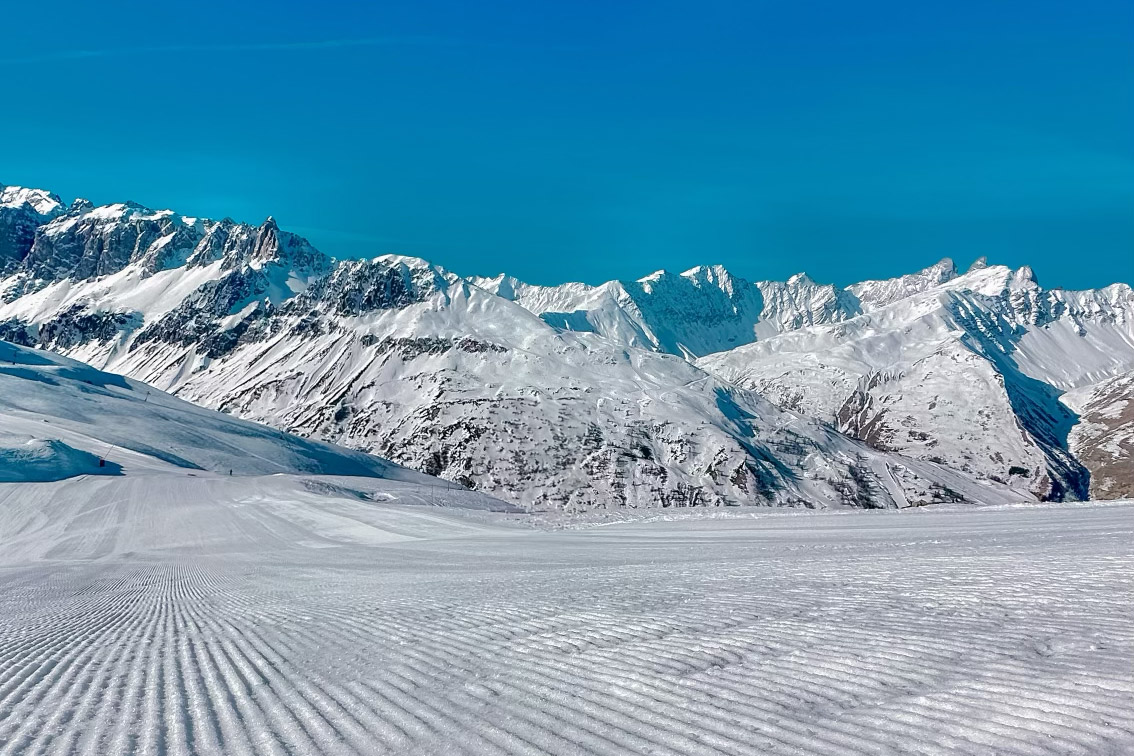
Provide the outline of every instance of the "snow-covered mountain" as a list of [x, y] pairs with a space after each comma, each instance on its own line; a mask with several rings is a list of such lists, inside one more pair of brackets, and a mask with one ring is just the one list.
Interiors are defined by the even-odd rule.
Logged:
[[1064, 393], [1134, 369], [1134, 293], [1124, 283], [1094, 291], [1043, 290], [1028, 267], [1017, 270], [980, 264], [962, 276], [950, 277], [931, 287], [914, 286], [903, 296], [893, 297], [894, 281], [859, 286], [857, 295], [883, 293], [868, 310], [844, 323], [796, 330], [699, 360], [700, 366], [742, 386], [757, 390], [784, 406], [836, 423], [845, 433], [868, 441], [872, 446], [943, 463], [978, 477], [1028, 483], [1034, 494], [1047, 497], [1087, 497], [1092, 469], [1069, 447], [1069, 436], [1079, 417], [1061, 398]]
[[626, 346], [639, 347], [692, 358], [729, 349], [788, 330], [814, 324], [843, 321], [861, 311], [856, 297], [831, 285], [818, 285], [802, 273], [784, 282], [750, 282], [734, 276], [720, 266], [700, 266], [677, 275], [661, 270], [637, 281], [612, 281], [598, 286], [570, 283], [554, 287], [529, 285], [502, 274], [494, 278], [470, 278], [479, 287], [517, 303], [559, 330], [594, 333]]
[[0, 185], [0, 274], [8, 274], [20, 266], [32, 244], [37, 228], [55, 217], [64, 211], [64, 206], [59, 197], [45, 191]]
[[134, 380], [47, 352], [0, 342], [0, 482], [58, 480], [79, 475], [140, 475], [192, 471], [236, 476], [286, 474], [375, 477], [425, 485], [436, 484], [437, 480], [374, 456], [289, 434], [194, 405]]
[[1079, 414], [1079, 422], [1071, 431], [1069, 441], [1070, 450], [1091, 472], [1090, 493], [1093, 498], [1110, 499], [1128, 496], [1134, 489], [1134, 383], [1134, 370], [1070, 391], [1063, 398], [1063, 402]]
[[[533, 287], [506, 277], [474, 279], [480, 286], [513, 300], [560, 328], [593, 332], [620, 343], [686, 356], [704, 369], [732, 383], [758, 391], [783, 406], [834, 424], [842, 431], [882, 449], [943, 463], [982, 479], [1001, 480], [1043, 497], [1131, 495], [1130, 485], [1091, 486], [1091, 474], [1101, 462], [1094, 456], [1083, 462], [1069, 446], [1069, 433], [1077, 421], [1073, 405], [1061, 401], [1062, 394], [1124, 373], [1134, 367], [1134, 302], [1129, 285], [1119, 284], [1092, 292], [1044, 291], [1028, 268], [989, 267], [982, 257], [963, 276], [949, 259], [916, 273], [839, 288], [818, 285], [801, 273], [785, 282], [748, 283], [719, 268], [695, 268], [679, 276], [660, 272], [636, 282], [612, 282], [598, 286]], [[1111, 464], [1131, 464], [1128, 452], [1120, 445]], [[1128, 384], [1120, 383], [1107, 394], [1129, 392]]]
[[[532, 286], [507, 276], [468, 279], [413, 257], [333, 261], [269, 219], [259, 226], [192, 218], [127, 203], [96, 208], [80, 200], [67, 209], [52, 194], [5, 188], [0, 227], [39, 212], [31, 239], [10, 248], [8, 272], [0, 281], [0, 339], [51, 349], [148, 382], [197, 403], [373, 453], [531, 506], [564, 508], [745, 503], [900, 506], [960, 495], [983, 499], [1086, 495], [1089, 475], [1067, 440], [1077, 416], [1058, 400], [1063, 391], [1093, 384], [1134, 368], [1130, 288], [1119, 285], [1094, 292], [1043, 291], [1027, 272], [980, 265], [960, 276], [949, 260], [916, 274], [843, 288], [817, 284], [801, 273], [785, 282], [746, 282], [718, 266], [599, 285]], [[1059, 357], [1073, 347], [1078, 369]]]

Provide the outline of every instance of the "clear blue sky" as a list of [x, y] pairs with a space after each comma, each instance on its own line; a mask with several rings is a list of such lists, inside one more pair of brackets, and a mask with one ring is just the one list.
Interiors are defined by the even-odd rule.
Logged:
[[1031, 263], [1045, 284], [1081, 287], [1134, 280], [1134, 8], [1130, 0], [889, 2], [586, 0], [226, 3], [60, 2], [8, 3], [0, 27], [0, 183], [36, 185], [99, 202], [129, 199], [190, 214], [258, 222], [269, 213], [334, 256], [414, 253], [468, 275], [507, 271], [532, 282], [591, 281], [718, 262], [751, 279], [786, 277], [799, 269], [836, 283], [909, 271], [948, 255], [965, 265], [980, 254], [1011, 265]]

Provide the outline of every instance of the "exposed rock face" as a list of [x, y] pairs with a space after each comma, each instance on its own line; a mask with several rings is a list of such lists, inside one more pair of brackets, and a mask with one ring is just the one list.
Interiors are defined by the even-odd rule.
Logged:
[[80, 207], [58, 217], [40, 229], [22, 267], [31, 279], [48, 282], [68, 278], [76, 280], [116, 273], [131, 263], [137, 263], [149, 273], [170, 264], [183, 263], [186, 252], [195, 245], [200, 235], [200, 228], [189, 225], [170, 211], [154, 213], [133, 202], [101, 208]]
[[157, 342], [182, 347], [200, 346], [203, 354], [211, 358], [220, 357], [232, 350], [249, 326], [272, 304], [267, 297], [271, 282], [261, 269], [246, 268], [227, 272], [220, 278], [206, 282], [162, 317], [140, 331], [130, 344], [130, 350], [138, 350]]
[[1070, 449], [1078, 459], [1090, 472], [1090, 497], [1098, 499], [1134, 498], [1134, 372], [1129, 372], [1073, 391], [1066, 397], [1067, 401], [1079, 414], [1079, 422], [1072, 430], [1070, 436]]
[[94, 208], [86, 201], [77, 201], [68, 211], [56, 213], [35, 229], [31, 243], [8, 272], [18, 273], [18, 294], [30, 293], [63, 279], [77, 281], [117, 274], [128, 267], [146, 277], [170, 269], [201, 267], [220, 261], [225, 269], [232, 270], [247, 266], [257, 269], [271, 265], [284, 266], [303, 275], [328, 272], [331, 262], [300, 237], [280, 230], [271, 217], [258, 228], [229, 220], [215, 221], [184, 217], [168, 210], [154, 211], [132, 202]]
[[64, 208], [61, 200], [56, 196], [45, 191], [0, 185], [0, 275], [10, 274], [20, 266], [30, 251], [38, 228], [63, 212]]
[[288, 305], [294, 311], [326, 304], [335, 315], [347, 317], [373, 311], [396, 309], [419, 303], [432, 294], [446, 289], [449, 282], [441, 271], [414, 258], [387, 257], [372, 261], [357, 260], [340, 262], [331, 273], [313, 283], [311, 287]]
[[69, 209], [47, 192], [4, 187], [0, 207], [0, 307], [0, 339], [48, 348], [149, 381], [205, 405], [376, 453], [534, 507], [658, 506], [739, 504], [901, 506], [960, 497], [1072, 498], [1126, 491], [1120, 466], [1130, 462], [1120, 404], [1127, 384], [1107, 382], [1134, 370], [1134, 294], [1123, 284], [1087, 292], [1044, 290], [1030, 271], [977, 263], [962, 276], [949, 259], [909, 276], [840, 287], [816, 283], [802, 273], [784, 282], [747, 282], [717, 265], [599, 285], [532, 286], [507, 276], [466, 279], [416, 258], [389, 256], [334, 262], [270, 218], [258, 226], [186, 217], [129, 203], [99, 207], [78, 200]]

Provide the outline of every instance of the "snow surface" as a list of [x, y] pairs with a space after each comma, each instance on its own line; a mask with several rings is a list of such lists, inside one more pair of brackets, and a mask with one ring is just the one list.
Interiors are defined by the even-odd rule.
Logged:
[[283, 473], [304, 473], [382, 477], [433, 485], [437, 480], [373, 456], [298, 437], [190, 404], [134, 380], [94, 369], [76, 361], [46, 352], [0, 342], [0, 465], [0, 480], [40, 480], [107, 471], [97, 465], [100, 457], [133, 474], [179, 472], [196, 470], [248, 475]]
[[46, 455], [49, 467], [71, 453], [107, 456], [114, 468], [49, 482], [0, 482], [0, 754], [586, 754], [1125, 753], [1134, 747], [1134, 609], [1128, 599], [1134, 568], [1134, 505], [1009, 505], [830, 513], [705, 510], [520, 514], [502, 502], [358, 453], [311, 442], [182, 402], [147, 386], [41, 351], [3, 345], [0, 359], [0, 465], [27, 473]]
[[10, 208], [17, 209], [26, 208], [40, 216], [47, 218], [63, 211], [64, 207], [58, 196], [42, 189], [38, 189], [0, 185], [0, 208]]
[[21, 443], [14, 443], [11, 434], [0, 430], [0, 480], [2, 482], [59, 480], [85, 474], [115, 474], [121, 470], [119, 465], [112, 463], [108, 466], [105, 460], [101, 461], [95, 454], [74, 448], [56, 439], [29, 437]]
[[[1086, 496], [1090, 471], [1068, 452], [1069, 431], [1078, 419], [1059, 398], [1064, 391], [1110, 378], [1134, 368], [1134, 292], [1124, 284], [1088, 291], [1042, 290], [1030, 269], [982, 265], [958, 277], [949, 263], [890, 282], [868, 282], [850, 287], [868, 308], [866, 312], [842, 322], [801, 328], [697, 360], [699, 367], [737, 385], [758, 391], [781, 405], [835, 423], [841, 430], [881, 448], [924, 459], [937, 460], [979, 479], [1004, 480], [1044, 497], [1054, 495]], [[1131, 489], [1119, 486], [1110, 492], [1116, 499], [1130, 494]]]
[[0, 736], [0, 754], [145, 754], [424, 753], [521, 754], [1120, 754], [1134, 750], [1134, 608], [1128, 598], [1134, 574], [1134, 504], [1002, 507], [946, 511], [767, 514], [736, 519], [686, 519], [553, 532], [517, 527], [512, 516], [405, 505], [407, 484], [370, 479], [371, 499], [306, 484], [301, 476], [151, 475], [0, 485]]

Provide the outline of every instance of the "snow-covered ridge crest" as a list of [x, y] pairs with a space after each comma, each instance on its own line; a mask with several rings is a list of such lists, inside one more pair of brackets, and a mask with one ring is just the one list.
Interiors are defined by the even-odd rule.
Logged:
[[274, 429], [218, 413], [169, 396], [148, 385], [52, 353], [0, 342], [0, 462], [0, 481], [58, 480], [78, 475], [162, 475], [209, 472], [232, 475], [310, 474], [373, 477], [429, 484], [429, 478], [376, 457], [283, 433]]
[[472, 283], [520, 304], [561, 329], [596, 333], [630, 345], [649, 348], [694, 359], [804, 327], [841, 322], [864, 312], [933, 288], [958, 277], [953, 261], [946, 259], [919, 272], [893, 279], [859, 283], [845, 288], [816, 282], [804, 272], [792, 276], [786, 281], [748, 281], [732, 274], [721, 265], [696, 266], [678, 275], [662, 270], [633, 281], [612, 281], [595, 286], [579, 283], [544, 286], [530, 285], [503, 273], [493, 278], [471, 278]]
[[[936, 264], [916, 273], [886, 280], [868, 281], [848, 286], [847, 291], [855, 296], [864, 310], [880, 307], [951, 281], [959, 276], [953, 260], [946, 258]], [[984, 266], [982, 262], [977, 269]]]
[[[1060, 401], [1060, 394], [1134, 369], [1134, 298], [1125, 284], [1084, 292], [1042, 289], [1031, 270], [976, 263], [962, 275], [949, 259], [907, 276], [838, 287], [797, 274], [786, 281], [747, 281], [718, 266], [697, 266], [677, 275], [663, 270], [633, 281], [537, 286], [506, 275], [465, 278], [419, 258], [385, 254], [368, 260], [332, 260], [270, 218], [258, 226], [188, 217], [127, 203], [98, 207], [81, 202], [35, 222], [0, 274], [0, 339], [47, 347], [150, 382], [208, 406], [385, 455], [408, 465], [498, 492], [526, 505], [574, 508], [715, 503], [826, 504], [875, 501], [887, 506], [929, 501], [943, 490], [1004, 489], [1024, 497], [1075, 497], [1089, 489], [1089, 473], [1068, 441], [1078, 416]], [[26, 227], [29, 209], [0, 208]]]
[[38, 227], [65, 211], [62, 201], [58, 196], [46, 191], [0, 184], [0, 276], [7, 275], [18, 267], [30, 248]]
[[[68, 209], [43, 219], [31, 238], [24, 240], [25, 248], [11, 251], [7, 256], [15, 260], [7, 267], [17, 280], [6, 282], [0, 293], [8, 300], [64, 280], [76, 282], [112, 275], [131, 267], [144, 277], [170, 269], [203, 267], [221, 260], [226, 271], [243, 267], [258, 269], [273, 265], [289, 269], [284, 279], [306, 280], [329, 271], [331, 261], [299, 236], [281, 230], [271, 217], [258, 227], [237, 223], [228, 218], [218, 221], [182, 216], [171, 210], [154, 210], [133, 202], [96, 206], [79, 200]], [[296, 284], [279, 283], [298, 291]]]
[[[943, 275], [944, 281], [882, 304], [839, 324], [798, 329], [700, 360], [698, 365], [727, 379], [762, 392], [782, 404], [836, 424], [840, 429], [877, 447], [943, 462], [981, 478], [1025, 481], [1037, 495], [1085, 497], [1091, 488], [1092, 470], [1076, 457], [1070, 435], [1080, 417], [1059, 399], [1064, 390], [1092, 384], [1134, 369], [1134, 297], [1125, 283], [1089, 291], [1044, 290], [1029, 268], [979, 265], [963, 275]], [[888, 298], [899, 284], [875, 284], [867, 288]]]
[[49, 218], [63, 211], [65, 206], [59, 196], [42, 189], [32, 189], [15, 186], [6, 186], [0, 183], [0, 207], [12, 209], [28, 209], [45, 218]]

